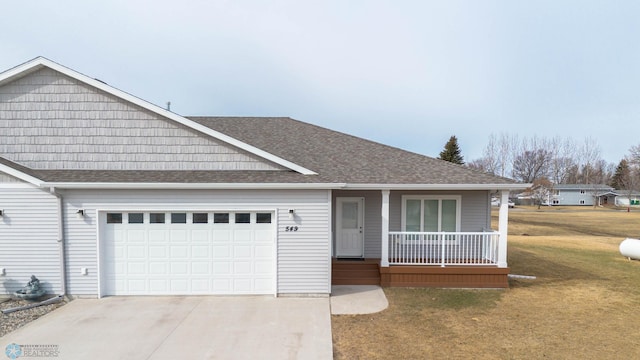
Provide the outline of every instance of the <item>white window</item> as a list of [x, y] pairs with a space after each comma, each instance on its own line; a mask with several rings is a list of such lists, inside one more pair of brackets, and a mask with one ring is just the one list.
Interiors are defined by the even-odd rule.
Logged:
[[402, 227], [403, 231], [412, 232], [460, 232], [461, 196], [455, 195], [447, 195], [437, 196], [427, 195], [419, 196], [407, 195], [402, 197]]

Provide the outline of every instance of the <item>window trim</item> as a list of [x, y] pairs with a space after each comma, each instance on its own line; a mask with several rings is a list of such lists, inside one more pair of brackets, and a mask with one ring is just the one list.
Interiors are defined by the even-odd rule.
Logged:
[[406, 232], [406, 206], [408, 200], [421, 200], [420, 215], [420, 226], [421, 230], [424, 230], [424, 200], [438, 200], [438, 217], [439, 221], [438, 226], [440, 230], [442, 226], [442, 200], [456, 200], [456, 228], [455, 232], [461, 232], [461, 219], [462, 199], [462, 195], [402, 195], [401, 210], [401, 228], [403, 232]]

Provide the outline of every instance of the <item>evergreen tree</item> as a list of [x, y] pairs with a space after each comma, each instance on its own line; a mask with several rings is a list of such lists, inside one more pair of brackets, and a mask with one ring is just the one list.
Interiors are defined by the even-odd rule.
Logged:
[[461, 151], [458, 145], [458, 141], [455, 135], [450, 137], [449, 141], [446, 143], [442, 152], [440, 152], [439, 159], [451, 162], [456, 164], [463, 165], [464, 163], [463, 156], [461, 155]]
[[626, 189], [628, 184], [629, 178], [631, 174], [629, 165], [627, 159], [622, 159], [618, 165], [613, 176], [611, 180], [610, 186], [614, 188], [619, 190]]

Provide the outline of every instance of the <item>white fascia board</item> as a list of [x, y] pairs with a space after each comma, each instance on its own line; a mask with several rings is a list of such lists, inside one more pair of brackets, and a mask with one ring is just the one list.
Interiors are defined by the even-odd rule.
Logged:
[[36, 70], [43, 66], [47, 67], [113, 95], [167, 118], [219, 140], [246, 151], [264, 159], [305, 175], [317, 175], [317, 173], [243, 142], [190, 120], [118, 89], [47, 59], [43, 57], [38, 57], [28, 62], [6, 71], [0, 75], [0, 84], [9, 81], [14, 77], [23, 75]]
[[43, 181], [25, 173], [17, 170], [9, 166], [0, 163], [0, 172], [2, 172], [19, 179], [39, 187], [42, 187]]
[[457, 190], [461, 191], [468, 190], [485, 190], [490, 191], [507, 190], [511, 191], [516, 190], [522, 190], [531, 187], [532, 184], [358, 184], [336, 183], [143, 183], [145, 182], [135, 183], [97, 182], [93, 183], [79, 182], [46, 182], [39, 185], [45, 187], [53, 187], [63, 189], [236, 189], [240, 190], [245, 189], [334, 189], [357, 190]]
[[532, 186], [532, 184], [347, 184], [343, 189], [356, 190], [380, 190], [384, 189], [393, 190], [461, 190], [459, 191], [468, 190], [488, 190], [490, 191], [505, 190], [513, 191], [526, 189]]
[[41, 60], [47, 60], [43, 58], [39, 57], [19, 65], [0, 73], [0, 87], [4, 84], [12, 81], [15, 79], [36, 71], [43, 67], [44, 64], [41, 63]]
[[267, 189], [271, 190], [286, 189], [290, 190], [297, 189], [335, 189], [344, 188], [345, 183], [97, 183], [70, 182], [66, 183], [56, 182], [48, 182], [42, 184], [42, 186], [63, 189], [218, 189], [231, 190], [254, 189]]

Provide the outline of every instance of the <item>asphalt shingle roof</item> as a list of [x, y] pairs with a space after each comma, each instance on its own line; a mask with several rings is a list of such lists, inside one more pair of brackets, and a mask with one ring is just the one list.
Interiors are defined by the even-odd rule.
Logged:
[[193, 121], [311, 170], [319, 175], [305, 175], [292, 171], [135, 171], [93, 170], [38, 170], [30, 169], [0, 157], [0, 163], [47, 182], [104, 182], [134, 183], [138, 182], [155, 183], [339, 183], [362, 184], [517, 184], [513, 180], [482, 173], [462, 166], [396, 148], [285, 117], [187, 117]]
[[372, 184], [515, 184], [513, 180], [490, 175], [448, 162], [407, 151], [285, 117], [270, 118], [260, 117], [188, 117], [188, 118], [212, 129], [230, 136], [316, 172], [329, 181], [337, 183]]

